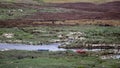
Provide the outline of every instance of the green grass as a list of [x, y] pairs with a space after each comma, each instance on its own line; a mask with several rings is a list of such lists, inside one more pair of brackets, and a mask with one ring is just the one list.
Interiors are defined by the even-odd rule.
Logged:
[[51, 7], [53, 8], [44, 8], [39, 10], [39, 12], [43, 12], [56, 13], [63, 13], [67, 12], [76, 11], [76, 10], [69, 9], [61, 8], [57, 8]]
[[[30, 34], [18, 29], [19, 28], [0, 28], [0, 38], [1, 42], [6, 41], [7, 42], [9, 40], [13, 41], [18, 40], [29, 41], [32, 37], [33, 39], [33, 35]], [[13, 38], [7, 38], [1, 35], [5, 34], [6, 33], [13, 33], [14, 34]], [[26, 41], [26, 43], [27, 43], [27, 42]]]
[[[33, 30], [33, 29], [46, 31], [48, 33], [44, 33], [41, 35], [47, 34], [51, 33], [49, 32], [54, 33], [53, 36], [57, 35], [59, 33], [60, 32], [65, 35], [68, 34], [73, 31], [74, 32], [82, 32], [86, 34], [85, 38], [86, 36], [86, 39], [87, 37], [86, 42], [95, 43], [120, 43], [119, 41], [120, 39], [120, 35], [119, 37], [120, 33], [120, 29], [119, 31], [120, 27], [111, 27], [97, 26], [88, 25], [85, 25], [81, 26], [60, 26], [62, 27], [51, 26], [53, 27], [47, 26], [34, 27], [30, 28], [32, 27], [24, 28], [24, 30], [28, 31]], [[55, 32], [56, 31], [57, 31], [59, 32]]]
[[[23, 3], [32, 4], [36, 4], [38, 3], [34, 0], [0, 0], [0, 2], [4, 2], [11, 3]], [[42, 2], [42, 1], [41, 0], [41, 2]]]
[[[90, 29], [87, 31], [84, 32], [88, 35], [86, 37], [90, 39], [93, 39], [94, 41], [97, 40], [98, 39], [98, 44], [100, 39], [102, 41], [99, 43], [120, 43], [119, 41], [120, 39], [120, 35], [119, 37], [120, 33], [120, 30], [119, 29], [120, 27], [99, 27], [100, 26], [93, 28], [95, 29]], [[97, 42], [97, 41], [96, 41], [96, 42]]]
[[[31, 15], [36, 12], [37, 12], [37, 10], [33, 9], [29, 9], [25, 8], [21, 9], [17, 8], [19, 9], [13, 8], [0, 8], [0, 20], [14, 19], [18, 18], [22, 18], [22, 17], [27, 15]], [[38, 10], [38, 12], [43, 12], [43, 13], [47, 12], [52, 13], [63, 13], [68, 12], [75, 11], [77, 10], [68, 9], [60, 8], [56, 8], [52, 7], [50, 8], [42, 8]], [[24, 10], [22, 12], [19, 10]]]
[[[50, 41], [54, 39], [59, 39], [58, 37], [59, 33], [64, 34], [62, 35], [66, 35], [70, 33], [71, 32], [80, 32], [85, 33], [85, 36], [84, 36], [86, 39], [84, 41], [76, 40], [71, 44], [76, 45], [77, 45], [77, 44], [85, 42], [88, 43], [94, 43], [98, 44], [100, 43], [113, 44], [117, 43], [115, 44], [120, 44], [120, 29], [119, 31], [120, 27], [119, 26], [113, 27], [96, 26], [93, 25], [81, 25], [77, 26], [46, 26], [32, 27], [28, 27], [12, 28], [0, 28], [0, 40], [5, 40], [3, 41], [12, 40], [20, 40], [27, 41], [23, 43], [26, 43], [33, 42], [33, 44], [37, 44], [44, 43], [44, 44], [51, 43]], [[9, 39], [2, 37], [2, 33], [3, 34], [5, 33], [13, 33], [15, 34], [14, 38]], [[73, 43], [76, 41], [77, 41], [77, 43]]]
[[[92, 56], [83, 56], [73, 52], [68, 51], [67, 53], [63, 52], [45, 52], [29, 51], [16, 51], [12, 50], [14, 51], [8, 51], [0, 52], [0, 68], [118, 68], [120, 67], [119, 63], [120, 63], [118, 58], [118, 60], [112, 59], [106, 60], [102, 60], [98, 57]], [[74, 55], [69, 55], [69, 54], [73, 54]]]
[[0, 20], [12, 19], [21, 18], [23, 16], [32, 14], [33, 13], [37, 11], [33, 9], [22, 9], [23, 11], [21, 13], [20, 9], [8, 8], [0, 8]]

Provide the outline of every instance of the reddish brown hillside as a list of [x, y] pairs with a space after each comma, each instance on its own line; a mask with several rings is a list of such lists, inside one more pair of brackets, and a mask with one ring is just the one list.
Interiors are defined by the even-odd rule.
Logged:
[[39, 10], [40, 8], [49, 7], [63, 8], [72, 9], [77, 10], [75, 11], [69, 12], [59, 13], [61, 12], [56, 13], [46, 12], [39, 12], [39, 11], [31, 15], [22, 17], [21, 19], [9, 20], [0, 21], [0, 26], [4, 27], [5, 26], [12, 26], [21, 25], [19, 26], [33, 25], [32, 22], [37, 21], [48, 21], [49, 19], [49, 21], [53, 20], [51, 21], [56, 20], [75, 20], [88, 19], [97, 20], [95, 19], [100, 20], [120, 20], [120, 1], [115, 1], [117, 2], [111, 2], [103, 4], [99, 4], [98, 6], [98, 4], [86, 3], [69, 3], [59, 4], [55, 4], [41, 5], [43, 6], [39, 5], [26, 4], [20, 3], [22, 4], [18, 3], [20, 4], [15, 3], [9, 4], [11, 3], [0, 3], [0, 8], [33, 8]]

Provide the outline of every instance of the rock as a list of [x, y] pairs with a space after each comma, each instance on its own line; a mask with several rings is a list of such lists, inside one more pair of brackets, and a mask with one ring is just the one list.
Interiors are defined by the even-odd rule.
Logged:
[[4, 33], [2, 36], [6, 38], [13, 38], [14, 36], [14, 34], [12, 33]]

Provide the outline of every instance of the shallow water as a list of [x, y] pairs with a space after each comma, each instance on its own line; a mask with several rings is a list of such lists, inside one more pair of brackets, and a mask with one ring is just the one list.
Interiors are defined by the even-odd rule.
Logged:
[[[4, 43], [0, 43], [0, 50], [28, 50], [32, 51], [37, 50], [43, 50], [56, 51], [61, 51], [70, 50], [75, 51], [79, 49], [70, 49], [58, 48], [58, 46], [62, 45], [59, 43], [50, 44], [46, 45], [33, 45], [19, 44], [14, 44]], [[100, 49], [90, 49], [92, 50], [86, 49], [82, 49], [80, 50], [91, 51], [100, 51]]]
[[[56, 51], [64, 51], [68, 49], [58, 48], [59, 45], [60, 47], [60, 43], [56, 43], [47, 45], [33, 45], [19, 44], [14, 44], [4, 43], [0, 43], [0, 51], [11, 50], [27, 50], [32, 51], [43, 50]], [[101, 59], [110, 59], [111, 58], [116, 59], [120, 59], [120, 55], [114, 55], [110, 56], [101, 56]], [[83, 49], [81, 50], [90, 51], [100, 51], [100, 49], [94, 49], [90, 50], [88, 49]], [[69, 50], [75, 51], [78, 49], [70, 49]]]
[[66, 50], [62, 48], [58, 48], [58, 46], [61, 44], [57, 43], [46, 45], [38, 45], [34, 46], [36, 45], [32, 45], [18, 44], [10, 44], [4, 43], [0, 43], [0, 50], [31, 50], [29, 51], [38, 50], [43, 50], [56, 51], [62, 51]]

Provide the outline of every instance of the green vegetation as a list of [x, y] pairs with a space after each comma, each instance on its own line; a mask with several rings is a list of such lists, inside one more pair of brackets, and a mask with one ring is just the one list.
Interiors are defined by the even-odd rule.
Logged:
[[0, 2], [13, 3], [23, 3], [32, 4], [36, 4], [39, 3], [34, 0], [0, 0]]
[[68, 12], [75, 11], [77, 10], [70, 9], [60, 8], [56, 8], [52, 7], [50, 8], [44, 8], [39, 10], [39, 12], [43, 12], [56, 13], [63, 13]]
[[[8, 42], [9, 44], [11, 41], [16, 42], [19, 41], [20, 43], [22, 39], [23, 43], [25, 41], [27, 43], [26, 39], [27, 40], [31, 40], [29, 39], [33, 38], [33, 35], [30, 34], [18, 29], [19, 28], [2, 28], [0, 29], [0, 33], [1, 37], [0, 35], [1, 42], [4, 41]], [[11, 33], [14, 35], [12, 38], [7, 38], [4, 36], [2, 35], [4, 34], [8, 34]], [[15, 40], [16, 40], [17, 41], [15, 41]]]
[[[15, 9], [17, 8], [0, 8], [0, 20], [14, 19], [18, 18], [22, 18], [22, 17], [27, 15], [31, 15], [36, 12], [37, 12], [37, 10], [33, 9], [21, 8], [23, 9], [19, 8]], [[58, 8], [52, 7], [50, 8], [42, 8], [38, 10], [38, 12], [43, 12], [56, 13], [65, 13], [66, 12], [77, 11], [72, 9]]]
[[50, 39], [54, 39], [57, 38], [55, 39], [59, 38], [57, 37], [59, 34], [60, 33], [63, 35], [69, 34], [71, 32], [80, 32], [85, 33], [85, 36], [83, 37], [87, 38], [83, 41], [79, 41], [78, 39], [79, 42], [94, 43], [120, 43], [120, 35], [119, 37], [120, 33], [120, 27], [109, 27], [99, 26], [85, 25], [85, 26], [84, 25], [80, 26], [59, 26], [61, 27], [55, 26], [46, 26], [34, 27], [30, 28], [32, 27], [23, 28], [24, 30], [30, 32], [28, 33], [32, 33], [31, 31], [34, 30], [38, 30], [38, 32], [32, 34], [34, 35], [34, 34], [38, 37], [36, 38], [40, 37], [41, 39], [41, 37], [45, 38], [44, 34], [45, 36], [46, 34], [49, 35], [45, 37], [49, 38], [50, 36]]
[[34, 0], [32, 1], [37, 1], [39, 3], [44, 3], [44, 1], [42, 0]]
[[[1, 28], [0, 31], [0, 39], [3, 43], [3, 41], [10, 42], [10, 40], [14, 41], [17, 40], [21, 40], [21, 44], [22, 43], [30, 44], [31, 41], [33, 44], [39, 44], [43, 43], [45, 44], [54, 42], [56, 42], [51, 40], [59, 40], [61, 41], [68, 38], [65, 37], [64, 39], [60, 39], [58, 36], [58, 35], [62, 35], [65, 36], [71, 33], [72, 32], [80, 32], [85, 34], [81, 37], [86, 39], [82, 40], [76, 39], [72, 42], [70, 43], [76, 45], [77, 45], [81, 43], [91, 43], [89, 44], [93, 43], [100, 44], [104, 43], [109, 44], [120, 44], [120, 29], [119, 31], [120, 27], [119, 26], [117, 27], [106, 27], [102, 26], [86, 25], [81, 25], [77, 26], [47, 26], [31, 27], [22, 27], [16, 28], [18, 27], [14, 28]], [[2, 36], [5, 33], [13, 33], [14, 35], [14, 37], [12, 38], [6, 38]]]
[[32, 9], [21, 9], [7, 8], [0, 8], [0, 20], [13, 19], [17, 18], [21, 18], [22, 16], [29, 15], [32, 13], [36, 12], [36, 10]]
[[16, 51], [12, 50], [14, 51], [8, 51], [0, 52], [0, 68], [17, 68], [15, 67], [20, 68], [118, 68], [120, 67], [119, 63], [120, 65], [119, 59], [115, 60], [116, 59], [102, 60], [98, 57], [93, 56], [83, 55], [78, 54], [71, 51], [63, 52], [46, 52], [30, 51]]
[[16, 0], [1, 0], [0, 2], [14, 2]]
[[84, 32], [89, 35], [85, 36], [90, 39], [91, 42], [93, 39], [94, 43], [120, 43], [119, 41], [120, 39], [120, 29], [119, 31], [120, 27], [96, 27], [95, 29], [91, 29], [87, 32], [88, 31]]
[[[98, 21], [98, 24], [101, 26], [91, 25], [78, 25], [79, 23], [83, 23], [85, 22], [80, 22], [74, 26], [61, 26], [59, 25], [55, 26], [49, 25], [51, 26], [41, 26], [35, 27], [31, 26], [27, 27], [20, 27], [4, 28], [0, 28], [0, 43], [11, 43], [30, 44], [36, 45], [39, 44], [60, 43], [64, 43], [68, 46], [79, 46], [82, 44], [120, 44], [120, 26], [100, 25]], [[97, 52], [86, 52], [83, 54], [79, 54], [70, 50], [64, 51], [51, 52], [43, 51], [20, 51], [16, 50], [2, 51], [1, 49], [0, 54], [0, 68], [120, 68], [120, 59], [104, 59], [106, 60], [101, 59], [102, 56], [107, 54], [111, 54], [115, 52], [111, 50], [105, 50]], [[44, 4], [47, 3], [67, 3], [82, 2], [101, 3], [113, 1], [119, 1], [117, 0], [0, 0], [0, 3], [7, 4], [0, 8], [0, 20], [14, 19], [18, 18], [18, 19], [23, 17], [24, 16], [29, 15], [33, 15], [31, 14], [38, 11], [41, 12], [58, 13], [65, 12], [76, 11], [76, 10], [61, 8], [57, 8], [51, 7], [53, 8], [48, 7], [46, 8], [43, 6], [45, 8], [36, 8], [40, 6], [35, 5], [33, 4], [38, 4], [38, 3], [42, 5], [47, 5], [48, 6], [50, 4]], [[9, 6], [9, 5], [13, 3], [21, 3], [21, 4], [17, 6], [24, 5], [23, 7], [27, 6], [28, 5], [34, 5], [29, 7], [31, 8], [35, 6], [37, 6], [33, 9], [23, 8], [9, 8]], [[8, 8], [1, 8], [3, 7], [8, 7]], [[29, 3], [27, 4], [22, 4], [24, 3]], [[56, 23], [52, 25], [56, 25]], [[37, 22], [38, 24], [40, 23], [38, 22]], [[4, 3], [7, 2], [9, 3]]]

